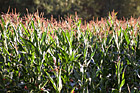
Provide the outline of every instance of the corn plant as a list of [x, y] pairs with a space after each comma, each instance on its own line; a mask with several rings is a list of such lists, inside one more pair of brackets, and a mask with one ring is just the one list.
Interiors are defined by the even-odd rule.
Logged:
[[107, 19], [95, 20], [97, 21], [92, 20], [87, 23], [82, 23], [82, 20], [77, 16], [74, 18], [69, 17], [65, 19], [58, 21], [52, 18], [50, 20], [45, 18], [37, 13], [32, 14], [28, 14], [24, 17], [20, 17], [20, 15], [16, 13], [5, 14], [1, 15], [0, 24], [0, 92], [31, 92], [64, 93], [69, 93], [80, 92], [84, 93], [99, 92], [107, 92], [112, 93], [131, 92], [138, 93], [140, 90], [140, 85], [139, 81], [140, 77], [139, 72], [140, 74], [140, 36], [139, 32], [140, 28], [140, 18], [136, 19], [132, 18], [128, 20], [129, 19], [118, 20], [116, 14], [117, 13], [112, 12]]

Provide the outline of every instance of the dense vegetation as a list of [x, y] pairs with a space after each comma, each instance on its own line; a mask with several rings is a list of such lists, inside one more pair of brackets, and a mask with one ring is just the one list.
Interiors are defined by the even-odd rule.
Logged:
[[66, 16], [69, 14], [74, 15], [76, 11], [80, 17], [87, 20], [91, 20], [93, 17], [94, 16], [96, 18], [107, 17], [109, 11], [113, 11], [113, 9], [118, 12], [118, 16], [117, 16], [119, 19], [123, 17], [124, 16], [125, 18], [129, 18], [132, 16], [136, 18], [137, 17], [140, 15], [140, 0], [1, 0], [0, 3], [0, 12], [4, 12], [6, 13], [10, 5], [11, 9], [17, 8], [17, 12], [20, 12], [23, 16], [26, 12], [27, 14], [26, 9], [27, 7], [29, 10], [29, 12], [34, 13], [38, 8], [39, 12], [44, 12], [45, 17], [50, 18], [52, 14], [54, 17], [60, 19], [58, 18]]
[[63, 19], [56, 21], [52, 16], [51, 20], [46, 19], [37, 13], [32, 14], [28, 14], [24, 17], [20, 18], [18, 13], [13, 13], [5, 14], [1, 15], [0, 24], [0, 92], [26, 92], [30, 92], [37, 93], [35, 92], [65, 93], [94, 93], [99, 93], [103, 92], [108, 93], [116, 93], [120, 92], [126, 93], [130, 92], [134, 93], [138, 93], [140, 90], [140, 40], [140, 18], [136, 19], [132, 18], [129, 20], [118, 20], [116, 17], [116, 13], [112, 12], [107, 19], [104, 19], [93, 21], [92, 20], [88, 23], [82, 23], [80, 18], [76, 14], [74, 18], [70, 16], [65, 19]]

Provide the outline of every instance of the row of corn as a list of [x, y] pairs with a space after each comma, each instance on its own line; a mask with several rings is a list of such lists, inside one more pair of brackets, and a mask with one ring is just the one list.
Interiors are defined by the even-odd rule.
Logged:
[[77, 15], [68, 17], [64, 19], [58, 20], [54, 19], [52, 15], [51, 20], [43, 18], [43, 13], [39, 15], [37, 11], [36, 13], [32, 14], [28, 14], [21, 18], [19, 13], [9, 13], [1, 15], [0, 22], [0, 92], [8, 92], [12, 93], [17, 92], [34, 93], [38, 92], [45, 93], [98, 93], [102, 92], [111, 93], [119, 93], [123, 92], [134, 93], [138, 93], [140, 90], [140, 41], [140, 18], [134, 19], [134, 18], [118, 20], [115, 12], [110, 13], [107, 19], [101, 17], [101, 20], [95, 19], [91, 20], [90, 22], [82, 21]]

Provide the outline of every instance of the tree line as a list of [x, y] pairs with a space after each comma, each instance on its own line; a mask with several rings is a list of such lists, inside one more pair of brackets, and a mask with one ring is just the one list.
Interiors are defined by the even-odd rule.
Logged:
[[117, 16], [119, 19], [124, 17], [126, 18], [130, 18], [131, 16], [135, 17], [139, 17], [140, 13], [140, 0], [0, 0], [0, 12], [2, 12], [6, 13], [8, 11], [9, 5], [11, 9], [12, 9], [16, 8], [17, 12], [20, 12], [22, 16], [23, 15], [27, 13], [26, 11], [26, 7], [28, 9], [30, 13], [37, 12], [35, 11], [39, 10], [39, 12], [44, 12], [44, 16], [47, 18], [51, 17], [52, 14], [55, 18], [61, 17], [64, 17], [70, 15], [75, 15], [75, 12], [77, 12], [78, 16], [86, 20], [90, 20], [94, 17], [95, 18], [107, 17], [109, 12], [113, 11], [113, 8], [117, 13], [118, 11], [118, 15]]

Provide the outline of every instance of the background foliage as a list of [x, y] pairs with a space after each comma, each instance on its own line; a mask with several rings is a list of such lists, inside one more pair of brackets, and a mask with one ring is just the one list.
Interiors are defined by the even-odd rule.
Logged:
[[1, 0], [0, 3], [0, 12], [7, 12], [9, 6], [12, 8], [16, 8], [18, 12], [19, 12], [23, 15], [25, 12], [26, 14], [26, 8], [28, 8], [31, 13], [35, 12], [37, 9], [41, 12], [44, 12], [45, 16], [45, 17], [49, 18], [52, 15], [57, 18], [63, 17], [66, 15], [70, 14], [74, 15], [76, 11], [77, 13], [78, 11], [78, 15], [82, 18], [87, 20], [91, 20], [93, 17], [94, 15], [95, 19], [97, 17], [107, 17], [109, 11], [112, 11], [113, 9], [118, 12], [118, 18], [122, 18], [123, 16], [126, 18], [130, 18], [131, 16], [136, 17], [138, 17], [140, 14], [140, 0]]

